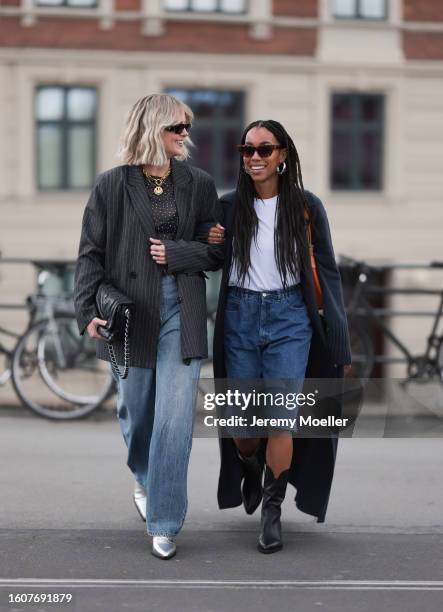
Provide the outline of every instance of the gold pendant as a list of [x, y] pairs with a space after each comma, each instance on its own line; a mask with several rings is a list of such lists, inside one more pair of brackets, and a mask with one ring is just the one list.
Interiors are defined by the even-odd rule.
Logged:
[[163, 190], [161, 186], [156, 186], [154, 189], [154, 193], [157, 195], [159, 195], [163, 194]]

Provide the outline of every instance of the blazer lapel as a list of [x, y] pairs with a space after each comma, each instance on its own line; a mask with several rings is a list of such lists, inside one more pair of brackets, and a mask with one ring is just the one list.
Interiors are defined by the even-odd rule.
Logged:
[[172, 178], [174, 186], [174, 190], [175, 198], [179, 220], [177, 234], [177, 239], [182, 237], [187, 224], [190, 219], [190, 212], [192, 203], [193, 189], [192, 176], [191, 172], [185, 163], [179, 161], [174, 159], [171, 160], [172, 168]]
[[147, 237], [155, 237], [156, 235], [155, 227], [149, 204], [149, 198], [142, 173], [138, 166], [128, 165], [126, 168], [126, 183], [127, 191], [131, 203], [140, 220], [140, 222]]

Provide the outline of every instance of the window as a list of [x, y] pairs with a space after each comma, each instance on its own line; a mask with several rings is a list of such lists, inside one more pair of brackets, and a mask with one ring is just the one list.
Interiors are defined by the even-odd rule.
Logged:
[[338, 18], [365, 19], [386, 19], [386, 0], [333, 0], [333, 15]]
[[332, 99], [332, 110], [331, 167], [330, 180], [332, 189], [341, 190], [378, 190], [382, 189], [383, 123], [384, 97], [380, 95], [342, 94], [333, 94]]
[[33, 0], [37, 6], [54, 7], [61, 7], [84, 8], [93, 8], [97, 6], [97, 0]]
[[173, 11], [213, 12], [216, 12], [238, 14], [242, 14], [246, 12], [247, 6], [246, 0], [163, 0], [164, 10]]
[[96, 92], [96, 88], [82, 87], [42, 86], [37, 89], [35, 98], [37, 177], [38, 189], [87, 189], [91, 187], [95, 174]]
[[240, 140], [244, 125], [244, 93], [232, 91], [203, 90], [169, 89], [168, 92], [180, 99], [190, 106], [195, 115], [194, 124], [191, 131], [191, 138], [197, 148], [191, 148], [191, 163], [206, 170], [214, 177], [217, 187], [222, 189], [233, 188], [237, 181], [239, 165], [239, 158], [236, 147]]

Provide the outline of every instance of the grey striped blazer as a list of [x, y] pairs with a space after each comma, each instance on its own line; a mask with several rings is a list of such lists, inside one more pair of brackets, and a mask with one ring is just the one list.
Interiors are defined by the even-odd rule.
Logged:
[[[149, 237], [156, 237], [154, 223], [150, 210], [148, 197], [140, 169], [136, 166], [122, 165], [103, 173], [97, 178], [84, 212], [79, 250], [75, 274], [75, 289], [74, 300], [79, 331], [83, 333], [91, 320], [98, 315], [95, 304], [96, 291], [101, 281], [107, 279], [135, 302], [134, 316], [131, 321], [131, 366], [155, 368], [160, 324], [160, 298], [161, 270], [151, 257], [149, 251]], [[223, 261], [223, 246], [211, 245], [195, 240], [197, 226], [214, 222], [220, 218], [218, 199], [213, 179], [202, 170], [172, 159], [172, 175], [179, 220], [176, 241], [165, 240], [168, 272], [176, 274], [179, 294], [181, 329], [181, 349], [183, 359], [207, 356], [207, 335], [205, 277], [203, 271], [218, 269]], [[106, 345], [103, 341], [97, 341], [97, 357], [109, 361]], [[123, 364], [122, 343], [115, 346], [118, 364]]]

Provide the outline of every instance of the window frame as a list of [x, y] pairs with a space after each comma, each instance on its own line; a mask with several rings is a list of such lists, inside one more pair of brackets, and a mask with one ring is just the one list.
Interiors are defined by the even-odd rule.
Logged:
[[[365, 194], [382, 194], [385, 190], [385, 172], [386, 144], [386, 119], [387, 97], [386, 92], [360, 92], [341, 90], [334, 90], [330, 92], [329, 105], [330, 128], [329, 133], [329, 168], [328, 179], [329, 191], [334, 194], [339, 192]], [[334, 118], [334, 100], [335, 96], [351, 96], [353, 106], [358, 98], [360, 102], [365, 98], [377, 98], [381, 100], [379, 120], [375, 124], [375, 130], [380, 136], [380, 153], [377, 158], [375, 169], [377, 180], [377, 185], [372, 187], [365, 187], [362, 183], [358, 165], [361, 158], [356, 140], [369, 129], [363, 120], [356, 121], [353, 117], [349, 123], [350, 128], [345, 130], [346, 123], [343, 119], [342, 125], [338, 125]], [[334, 167], [334, 136], [336, 132], [341, 130], [347, 134], [351, 134], [353, 141], [351, 146], [356, 148], [352, 155], [353, 165], [351, 169], [351, 184], [347, 186], [335, 186], [333, 181]]]
[[355, 0], [355, 11], [353, 15], [340, 15], [336, 13], [335, 0], [333, 0], [333, 6], [331, 12], [332, 17], [337, 20], [350, 21], [354, 20], [363, 21], [388, 22], [389, 16], [388, 5], [387, 0], [382, 0], [384, 9], [382, 17], [375, 17], [371, 16], [369, 17], [362, 14], [361, 10], [361, 6], [362, 0]]
[[187, 0], [187, 8], [179, 9], [168, 8], [164, 0], [162, 2], [162, 9], [165, 14], [171, 14], [175, 13], [180, 14], [213, 15], [222, 15], [243, 16], [249, 14], [250, 10], [250, 0], [243, 0], [244, 8], [242, 11], [231, 11], [223, 10], [221, 6], [222, 0], [216, 0], [216, 8], [213, 10], [206, 10], [194, 9], [192, 6], [192, 0]]
[[[88, 190], [92, 187], [97, 171], [97, 112], [99, 92], [98, 88], [93, 85], [62, 85], [58, 83], [46, 83], [44, 84], [38, 84], [34, 89], [34, 152], [35, 166], [34, 170], [35, 184], [38, 192], [55, 192], [59, 191], [68, 192], [75, 192]], [[90, 186], [74, 187], [69, 184], [70, 175], [68, 146], [69, 144], [69, 129], [73, 126], [89, 126], [92, 131], [92, 160], [91, 175], [92, 179]], [[62, 179], [59, 185], [52, 187], [41, 185], [40, 174], [39, 140], [38, 133], [41, 125], [51, 125], [60, 126], [62, 135], [62, 156], [61, 171]], [[93, 90], [95, 93], [95, 110], [93, 119], [89, 120], [69, 120], [67, 110], [68, 92], [72, 90], [80, 90]], [[50, 88], [53, 89], [61, 89], [63, 92], [63, 116], [61, 120], [44, 120], [38, 118], [35, 105], [39, 91]]]
[[[172, 86], [168, 85], [163, 88], [164, 92], [174, 95], [178, 92], [183, 91], [191, 93], [200, 92], [214, 92], [218, 94], [229, 93], [241, 95], [241, 107], [238, 119], [227, 121], [225, 117], [219, 116], [215, 113], [210, 119], [201, 119], [203, 126], [207, 120], [217, 127], [215, 133], [213, 157], [217, 158], [220, 154], [223, 155], [224, 146], [223, 131], [223, 127], [235, 128], [238, 123], [239, 138], [245, 125], [247, 95], [248, 93], [246, 89], [237, 86], [221, 88], [217, 87], [203, 87], [183, 85]], [[232, 185], [224, 182], [223, 177], [225, 166], [219, 173], [217, 165], [215, 170], [211, 167], [208, 171], [214, 179], [218, 190], [225, 191], [235, 187], [235, 178]], [[236, 150], [231, 153], [237, 159], [238, 154]], [[193, 165], [192, 152], [191, 148], [191, 159], [188, 161]], [[191, 129], [190, 138], [193, 139], [193, 134]], [[190, 107], [195, 112], [191, 102]]]
[[51, 9], [57, 10], [58, 9], [86, 10], [99, 8], [100, 0], [93, 0], [93, 3], [86, 5], [81, 6], [75, 5], [70, 4], [70, 0], [62, 0], [58, 4], [54, 4], [49, 2], [45, 2], [45, 0], [33, 0], [33, 4], [36, 9], [40, 8]]

